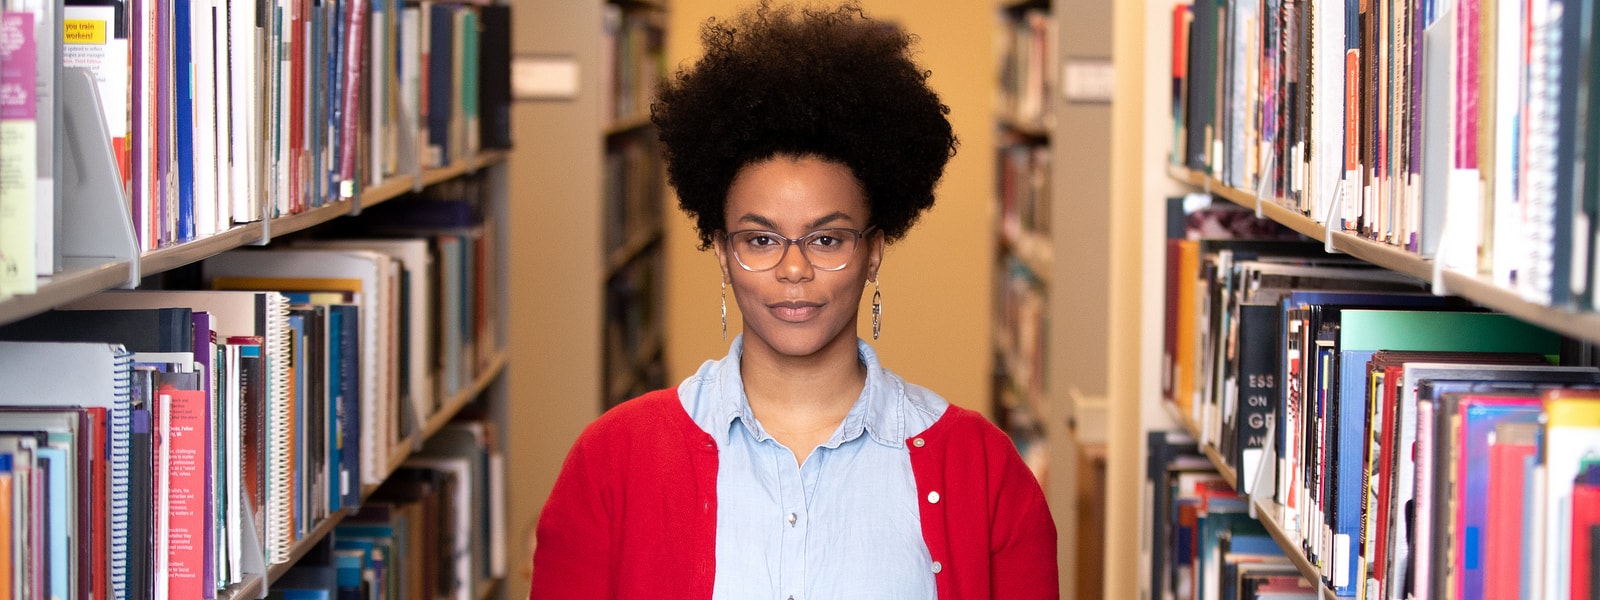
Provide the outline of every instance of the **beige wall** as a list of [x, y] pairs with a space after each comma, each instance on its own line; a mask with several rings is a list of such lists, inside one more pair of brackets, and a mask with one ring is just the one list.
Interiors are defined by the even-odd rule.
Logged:
[[[989, 411], [992, 232], [993, 174], [994, 3], [983, 0], [861, 0], [871, 17], [894, 21], [920, 37], [918, 60], [933, 73], [930, 81], [952, 111], [950, 116], [961, 146], [938, 190], [937, 203], [915, 230], [889, 249], [880, 276], [884, 304], [882, 336], [874, 345], [887, 367], [914, 383], [928, 387], [959, 406]], [[666, 238], [668, 263], [667, 320], [669, 383], [690, 375], [703, 361], [725, 355], [727, 347], [720, 337], [718, 269], [710, 252], [699, 252], [692, 223], [673, 207]], [[729, 17], [750, 0], [672, 0], [669, 33], [669, 70], [699, 55], [699, 26], [707, 17]], [[730, 298], [730, 339], [741, 323]], [[861, 332], [870, 338], [870, 320], [863, 311]]]

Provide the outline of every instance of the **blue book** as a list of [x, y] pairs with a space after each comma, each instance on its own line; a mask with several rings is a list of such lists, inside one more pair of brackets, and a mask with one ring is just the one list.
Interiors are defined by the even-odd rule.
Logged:
[[194, 114], [191, 35], [191, 1], [177, 0], [173, 4], [174, 10], [172, 36], [174, 63], [173, 74], [174, 124], [177, 171], [177, 241], [193, 240], [195, 234], [194, 211]]
[[337, 435], [340, 499], [339, 506], [348, 509], [359, 507], [361, 490], [360, 471], [361, 460], [360, 441], [363, 424], [360, 418], [361, 397], [360, 393], [359, 306], [351, 304], [336, 304], [329, 307], [334, 336], [329, 345], [333, 356], [332, 370], [334, 381], [329, 388], [338, 396], [333, 403]]
[[455, 8], [444, 4], [434, 4], [429, 11], [428, 17], [429, 44], [427, 104], [427, 142], [430, 153], [437, 152], [435, 167], [449, 164], [453, 158], [450, 142], [450, 124], [453, 111], [453, 42], [455, 34], [454, 18]]
[[72, 563], [69, 557], [73, 550], [71, 520], [68, 480], [70, 468], [66, 449], [41, 444], [36, 450], [36, 460], [45, 479], [45, 500], [39, 508], [44, 512], [48, 530], [45, 537], [49, 591], [46, 595], [52, 598], [71, 598]]

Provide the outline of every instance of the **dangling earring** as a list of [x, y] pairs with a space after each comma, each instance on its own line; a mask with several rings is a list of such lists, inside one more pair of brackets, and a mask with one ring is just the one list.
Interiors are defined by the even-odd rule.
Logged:
[[882, 304], [878, 281], [873, 279], [874, 293], [871, 306], [873, 339], [878, 340], [881, 329]]
[[720, 308], [721, 312], [721, 319], [722, 337], [723, 341], [726, 341], [727, 328], [726, 307], [726, 283], [724, 280], [722, 283], [721, 304]]

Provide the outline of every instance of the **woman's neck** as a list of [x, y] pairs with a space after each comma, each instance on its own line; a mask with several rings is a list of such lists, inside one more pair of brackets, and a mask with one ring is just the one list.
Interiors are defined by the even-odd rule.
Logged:
[[853, 338], [843, 338], [850, 343], [832, 343], [815, 354], [802, 357], [783, 356], [762, 345], [747, 344], [741, 357], [740, 368], [746, 394], [753, 414], [768, 432], [793, 451], [801, 462], [813, 447], [827, 440], [854, 405], [865, 385], [866, 367], [860, 361]]

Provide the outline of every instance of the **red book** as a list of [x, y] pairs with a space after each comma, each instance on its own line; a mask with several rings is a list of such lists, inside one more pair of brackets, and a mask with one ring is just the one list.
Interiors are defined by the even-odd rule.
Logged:
[[1486, 556], [1484, 596], [1492, 598], [1516, 598], [1520, 592], [1524, 500], [1525, 462], [1536, 450], [1537, 425], [1521, 424], [1508, 424], [1496, 428], [1494, 438], [1489, 447], [1488, 517], [1485, 535]]
[[103, 407], [84, 407], [88, 426], [85, 433], [91, 456], [91, 484], [88, 493], [92, 503], [88, 537], [93, 555], [90, 582], [90, 589], [94, 598], [109, 598], [109, 548], [110, 514], [108, 454], [108, 426], [107, 409]]
[[[353, 183], [357, 178], [356, 164], [358, 127], [361, 113], [360, 102], [362, 82], [366, 80], [361, 69], [366, 23], [366, 16], [369, 10], [366, 0], [351, 0], [346, 8], [348, 19], [345, 29], [346, 34], [344, 54], [347, 63], [343, 66], [341, 130], [341, 140], [338, 172], [340, 181]], [[380, 65], [374, 65], [374, 69], [379, 69]], [[353, 195], [357, 190], [351, 189]]]
[[158, 498], [158, 506], [164, 506], [168, 596], [172, 598], [202, 598], [207, 587], [203, 566], [212, 531], [204, 517], [206, 480], [205, 459], [210, 447], [209, 432], [206, 421], [206, 393], [200, 390], [181, 390], [171, 387], [164, 387], [158, 392], [162, 442], [160, 479], [164, 479], [164, 498]]
[[1600, 483], [1579, 482], [1574, 487], [1571, 501], [1572, 513], [1570, 569], [1571, 575], [1571, 598], [1577, 600], [1590, 598], [1593, 584], [1593, 575], [1590, 571], [1591, 557], [1593, 551], [1590, 533], [1592, 526], [1600, 525]]

